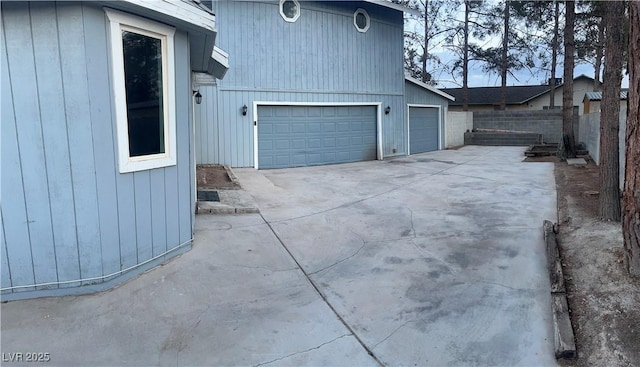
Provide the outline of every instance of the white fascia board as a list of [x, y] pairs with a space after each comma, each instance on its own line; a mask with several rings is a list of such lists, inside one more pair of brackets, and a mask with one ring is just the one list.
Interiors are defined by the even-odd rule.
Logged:
[[226, 73], [229, 68], [229, 55], [225, 51], [215, 46], [212, 52], [208, 70], [210, 74], [214, 76], [218, 79], [223, 79]]
[[229, 67], [229, 54], [223, 50], [216, 46], [215, 45], [211, 56], [215, 61], [216, 61], [226, 68], [228, 69]]
[[420, 87], [428, 90], [443, 97], [452, 101], [455, 101], [455, 97], [452, 96], [444, 92], [426, 84], [414, 78], [409, 76], [405, 76], [405, 80], [406, 80]]
[[146, 0], [122, 0], [125, 2], [147, 9], [161, 13], [210, 31], [215, 32], [215, 16], [186, 2], [179, 0], [156, 0], [152, 1]]
[[364, 2], [374, 4], [388, 8], [400, 11], [411, 14], [411, 15], [420, 16], [421, 13], [417, 10], [413, 9], [397, 4], [384, 0], [364, 0]]

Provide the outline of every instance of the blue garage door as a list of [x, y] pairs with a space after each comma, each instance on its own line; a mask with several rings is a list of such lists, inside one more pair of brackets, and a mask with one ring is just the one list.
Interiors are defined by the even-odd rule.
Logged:
[[377, 131], [376, 127], [377, 111], [376, 106], [258, 106], [258, 168], [281, 168], [329, 164], [373, 160], [377, 159]]
[[409, 107], [409, 122], [410, 144], [410, 154], [414, 154], [438, 150], [438, 143], [439, 109], [437, 108], [425, 107]]

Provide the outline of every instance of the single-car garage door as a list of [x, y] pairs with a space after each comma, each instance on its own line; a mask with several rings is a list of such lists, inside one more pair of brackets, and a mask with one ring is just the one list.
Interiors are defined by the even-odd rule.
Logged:
[[438, 150], [438, 146], [439, 134], [438, 130], [439, 122], [439, 109], [432, 107], [409, 107], [409, 136], [410, 142], [409, 146], [410, 150], [410, 154], [414, 154]]
[[259, 106], [257, 115], [258, 145], [258, 168], [279, 168], [318, 165], [351, 162], [377, 159], [377, 106]]

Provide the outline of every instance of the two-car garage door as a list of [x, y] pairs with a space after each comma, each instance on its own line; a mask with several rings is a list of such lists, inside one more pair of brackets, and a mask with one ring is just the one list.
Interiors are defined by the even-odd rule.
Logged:
[[377, 107], [369, 105], [329, 106], [272, 106], [260, 105], [257, 112], [258, 120], [257, 126], [258, 150], [258, 168], [282, 168], [352, 162], [377, 159]]

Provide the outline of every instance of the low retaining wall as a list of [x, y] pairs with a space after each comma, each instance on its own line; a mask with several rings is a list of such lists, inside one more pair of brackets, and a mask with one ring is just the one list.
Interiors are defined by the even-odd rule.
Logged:
[[[473, 113], [473, 127], [476, 129], [489, 129], [536, 133], [542, 135], [543, 143], [559, 143], [562, 135], [562, 110], [506, 110], [504, 111], [482, 111]], [[576, 113], [574, 120], [574, 132], [576, 137], [578, 133], [578, 117]]]
[[543, 139], [542, 134], [535, 133], [503, 132], [470, 132], [464, 134], [464, 144], [467, 145], [501, 146], [527, 146], [535, 144], [541, 144]]

